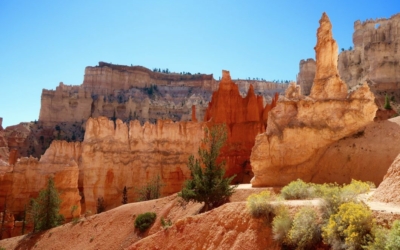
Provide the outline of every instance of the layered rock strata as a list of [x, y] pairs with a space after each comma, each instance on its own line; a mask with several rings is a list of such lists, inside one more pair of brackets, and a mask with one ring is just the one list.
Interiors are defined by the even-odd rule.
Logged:
[[99, 197], [104, 197], [106, 208], [110, 209], [120, 205], [124, 186], [128, 188], [128, 201], [132, 202], [138, 199], [136, 189], [146, 184], [159, 174], [165, 186], [161, 189], [163, 195], [171, 194], [180, 191], [184, 181], [190, 177], [190, 172], [186, 165], [190, 154], [197, 155], [198, 148], [204, 135], [204, 123], [182, 122], [176, 123], [166, 120], [160, 120], [155, 124], [145, 123], [142, 127], [138, 121], [132, 121], [127, 124], [118, 119], [115, 123], [104, 116], [94, 119], [90, 118], [87, 122], [85, 138], [82, 144], [82, 160], [80, 166], [81, 175], [80, 182], [84, 196], [85, 211], [96, 211], [96, 202]]
[[223, 76], [220, 82], [218, 90], [213, 93], [212, 99], [206, 111], [204, 119], [210, 127], [214, 124], [226, 124], [228, 129], [228, 136], [226, 146], [221, 149], [220, 159], [226, 160], [226, 175], [231, 176], [237, 174], [235, 181], [243, 183], [249, 181], [252, 176], [251, 168], [249, 161], [251, 150], [254, 145], [256, 135], [265, 131], [265, 125], [267, 121], [268, 113], [276, 104], [278, 99], [278, 94], [276, 94], [271, 104], [268, 104], [264, 107], [262, 96], [255, 95], [253, 86], [250, 84], [247, 96], [243, 98], [240, 94], [238, 86], [232, 80], [228, 71], [222, 71]]
[[[308, 181], [315, 177], [319, 170], [314, 163], [316, 156], [326, 149], [332, 143], [361, 130], [373, 120], [377, 108], [374, 102], [374, 96], [366, 83], [350, 94], [347, 93], [347, 85], [340, 79], [337, 68], [337, 46], [335, 41], [332, 37], [331, 24], [328, 16], [324, 13], [320, 21], [320, 26], [317, 32], [316, 59], [316, 74], [309, 98], [303, 98], [297, 95], [294, 99], [287, 95], [285, 100], [280, 101], [277, 105], [269, 114], [266, 132], [257, 136], [250, 159], [254, 174], [252, 181], [252, 186], [283, 186], [298, 178]], [[331, 182], [337, 181], [333, 177]]]
[[64, 141], [54, 141], [40, 160], [32, 157], [28, 158], [20, 158], [15, 164], [11, 165], [0, 166], [0, 208], [7, 202], [7, 207], [10, 212], [16, 215], [22, 215], [25, 207], [29, 205], [30, 198], [36, 198], [40, 190], [45, 188], [47, 184], [48, 178], [53, 177], [55, 182], [55, 186], [58, 190], [62, 201], [60, 209], [60, 213], [67, 219], [71, 219], [71, 207], [75, 205], [77, 206], [76, 214], [80, 214], [80, 197], [78, 189], [78, 184], [79, 170], [78, 165], [81, 148], [79, 143], [68, 143]]
[[316, 67], [316, 63], [314, 59], [310, 58], [306, 60], [301, 60], [299, 66], [299, 72], [296, 80], [297, 82], [300, 86], [302, 95], [306, 95], [307, 96], [310, 94], [312, 85], [315, 77]]
[[[397, 14], [388, 19], [383, 18], [361, 22], [359, 20], [354, 23], [354, 29], [353, 38], [354, 48], [352, 47], [348, 50], [342, 48], [338, 58], [338, 65], [339, 75], [352, 90], [366, 81], [375, 95], [378, 106], [383, 109], [384, 103], [384, 98], [386, 94], [390, 97], [397, 103], [400, 98], [400, 74], [398, 70], [400, 61], [400, 53], [398, 49], [398, 45], [400, 40], [400, 14]], [[298, 76], [297, 81], [301, 86], [304, 95], [308, 95], [311, 88], [316, 70], [314, 59], [307, 59], [307, 61], [302, 60], [300, 63], [300, 70]]]
[[400, 89], [400, 73], [398, 70], [400, 59], [400, 51], [397, 49], [400, 41], [400, 14], [396, 14], [389, 18], [382, 18], [374, 20], [368, 20], [364, 22], [356, 21], [354, 24], [354, 30], [353, 37], [354, 49], [343, 51], [339, 57], [339, 70], [342, 78], [352, 87], [362, 82], [367, 78], [371, 80], [374, 86], [377, 90], [396, 89]]
[[[198, 119], [203, 120], [205, 110], [211, 98], [212, 92], [218, 88], [219, 82], [213, 79], [213, 75], [199, 74], [193, 75], [189, 74], [165, 73], [154, 72], [141, 66], [130, 66], [116, 65], [100, 62], [98, 66], [92, 67], [86, 67], [83, 84], [72, 86], [60, 83], [56, 90], [49, 90], [43, 89], [42, 94], [39, 121], [45, 126], [54, 126], [62, 122], [69, 123], [86, 121], [90, 117], [106, 116], [118, 118], [127, 121], [136, 119], [142, 122], [148, 121], [154, 122], [158, 119], [170, 119], [174, 121], [188, 121], [191, 117], [191, 107], [195, 105]], [[265, 102], [269, 102], [275, 92], [283, 92], [287, 85], [264, 81], [238, 80], [237, 83], [242, 94], [247, 93], [250, 84], [254, 85], [256, 93], [264, 96]]]

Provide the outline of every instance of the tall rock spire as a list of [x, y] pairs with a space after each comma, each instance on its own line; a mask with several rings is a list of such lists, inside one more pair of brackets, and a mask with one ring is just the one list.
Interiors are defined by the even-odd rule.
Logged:
[[346, 84], [340, 79], [337, 66], [338, 54], [338, 46], [332, 35], [332, 25], [326, 13], [323, 14], [319, 22], [320, 26], [317, 31], [317, 44], [314, 49], [316, 53], [316, 72], [313, 85], [311, 91], [310, 97], [314, 99], [346, 99], [348, 90]]

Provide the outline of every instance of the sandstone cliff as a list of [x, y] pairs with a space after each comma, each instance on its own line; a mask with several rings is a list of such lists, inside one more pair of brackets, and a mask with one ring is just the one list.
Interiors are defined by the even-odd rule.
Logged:
[[104, 116], [94, 119], [90, 118], [87, 122], [85, 138], [82, 144], [82, 160], [80, 166], [81, 175], [80, 186], [83, 190], [85, 210], [96, 211], [96, 202], [98, 197], [104, 197], [107, 209], [111, 209], [121, 204], [122, 191], [125, 185], [128, 190], [128, 197], [129, 203], [137, 199], [135, 189], [145, 184], [159, 174], [165, 186], [162, 190], [162, 195], [171, 194], [180, 190], [184, 181], [191, 176], [187, 165], [187, 161], [190, 154], [197, 155], [197, 151], [204, 134], [204, 123], [182, 122], [176, 123], [166, 120], [160, 120], [155, 124], [145, 123], [142, 127], [138, 121], [131, 121], [128, 125], [119, 120], [115, 123]]
[[60, 212], [67, 219], [71, 219], [71, 207], [77, 204], [76, 214], [80, 214], [80, 199], [78, 187], [78, 181], [79, 171], [78, 166], [80, 151], [80, 143], [68, 143], [64, 141], [54, 141], [40, 160], [32, 157], [28, 158], [21, 158], [13, 165], [0, 166], [0, 207], [3, 207], [5, 202], [7, 203], [7, 209], [17, 216], [22, 214], [26, 205], [28, 205], [31, 198], [36, 198], [40, 190], [46, 187], [48, 177], [54, 177], [55, 185], [60, 193], [62, 202], [60, 208]]
[[[320, 26], [317, 33], [316, 58], [316, 73], [314, 83], [312, 87], [310, 97], [304, 98], [298, 95], [293, 99], [287, 95], [285, 100], [280, 101], [277, 105], [269, 114], [266, 133], [258, 135], [250, 157], [251, 164], [255, 175], [252, 181], [252, 186], [282, 186], [287, 184], [291, 181], [299, 178], [309, 181], [319, 170], [314, 164], [315, 156], [331, 144], [362, 129], [374, 119], [376, 109], [373, 96], [366, 83], [348, 95], [347, 86], [339, 77], [337, 69], [337, 46], [335, 41], [332, 37], [331, 24], [325, 12], [320, 21]], [[334, 178], [329, 182], [335, 182]]]
[[[400, 53], [398, 50], [398, 44], [400, 40], [400, 14], [397, 14], [387, 19], [383, 18], [374, 20], [368, 20], [364, 22], [356, 21], [354, 25], [353, 42], [355, 47], [348, 50], [342, 49], [338, 59], [338, 65], [339, 75], [350, 88], [355, 88], [366, 81], [375, 95], [377, 104], [382, 108], [384, 104], [384, 96], [387, 94], [394, 99], [396, 105], [400, 97], [400, 74], [398, 70], [400, 59]], [[302, 60], [300, 63], [300, 69], [297, 81], [301, 86], [304, 95], [308, 95], [311, 87], [316, 70], [313, 59], [307, 59], [307, 61]]]
[[[39, 121], [45, 127], [52, 127], [63, 122], [70, 123], [86, 121], [90, 117], [97, 117], [102, 116], [118, 118], [124, 121], [136, 120], [154, 122], [158, 119], [170, 119], [174, 121], [187, 121], [191, 119], [191, 107], [195, 105], [198, 119], [203, 120], [205, 110], [211, 98], [212, 92], [218, 88], [219, 82], [213, 79], [213, 75], [197, 74], [192, 75], [184, 74], [155, 72], [140, 66], [130, 66], [116, 65], [100, 62], [98, 66], [92, 67], [86, 67], [84, 79], [82, 85], [71, 86], [60, 83], [56, 90], [49, 90], [43, 89], [42, 94]], [[241, 95], [247, 93], [250, 84], [253, 84], [256, 92], [264, 97], [264, 103], [270, 102], [275, 92], [282, 93], [288, 84], [279, 84], [265, 81], [237, 80]]]
[[310, 58], [309, 59], [300, 61], [299, 70], [299, 72], [297, 78], [297, 83], [300, 85], [302, 94], [307, 96], [310, 94], [312, 85], [315, 77], [316, 67], [316, 63], [314, 59]]
[[247, 96], [243, 98], [240, 94], [238, 86], [232, 81], [228, 71], [223, 71], [223, 76], [220, 82], [218, 90], [214, 92], [211, 100], [205, 114], [204, 120], [210, 126], [223, 123], [227, 125], [228, 131], [228, 136], [226, 146], [221, 149], [220, 159], [226, 160], [226, 175], [231, 176], [235, 173], [237, 176], [234, 182], [248, 182], [252, 176], [251, 167], [249, 164], [251, 149], [254, 145], [256, 135], [265, 131], [265, 125], [267, 121], [268, 113], [276, 104], [279, 95], [276, 94], [272, 103], [268, 104], [264, 107], [262, 96], [255, 95], [253, 85], [249, 86]]
[[377, 90], [400, 89], [400, 73], [398, 70], [400, 59], [400, 53], [398, 50], [398, 44], [400, 40], [400, 14], [397, 14], [387, 19], [383, 18], [374, 20], [368, 20], [364, 22], [356, 21], [354, 24], [354, 30], [353, 37], [354, 49], [342, 52], [339, 57], [339, 68], [341, 76], [351, 87], [358, 84], [367, 78], [370, 79]]

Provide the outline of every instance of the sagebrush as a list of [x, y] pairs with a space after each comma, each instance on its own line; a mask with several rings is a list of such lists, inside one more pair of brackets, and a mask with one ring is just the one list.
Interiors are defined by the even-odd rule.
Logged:
[[372, 238], [372, 231], [374, 223], [371, 210], [363, 204], [359, 203], [350, 202], [341, 204], [336, 214], [331, 215], [327, 224], [322, 229], [323, 233], [322, 234], [324, 242], [332, 246], [333, 249], [361, 249], [364, 245], [365, 247], [369, 244], [368, 239]]
[[253, 194], [248, 197], [247, 200], [247, 207], [253, 217], [259, 218], [259, 217], [263, 216], [267, 219], [269, 219], [272, 215], [273, 211], [273, 207], [271, 203], [272, 197], [270, 191], [266, 190], [257, 194]]

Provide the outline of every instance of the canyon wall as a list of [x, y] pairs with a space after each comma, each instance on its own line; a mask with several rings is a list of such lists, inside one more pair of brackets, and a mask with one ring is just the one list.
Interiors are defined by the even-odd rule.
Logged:
[[6, 164], [0, 167], [0, 209], [6, 201], [9, 211], [19, 217], [31, 198], [36, 198], [40, 190], [44, 188], [50, 176], [54, 177], [56, 187], [60, 193], [62, 202], [60, 211], [67, 219], [71, 218], [71, 207], [77, 205], [76, 215], [86, 211], [96, 212], [96, 199], [103, 196], [107, 210], [121, 205], [123, 186], [128, 188], [128, 202], [136, 201], [137, 197], [136, 189], [146, 184], [159, 174], [164, 185], [162, 189], [162, 195], [167, 195], [180, 191], [184, 181], [190, 177], [190, 172], [187, 166], [188, 157], [192, 154], [197, 155], [198, 148], [204, 135], [204, 123], [190, 122], [174, 122], [166, 120], [160, 120], [155, 124], [145, 123], [142, 127], [139, 121], [135, 120], [127, 124], [118, 119], [114, 122], [105, 117], [91, 118], [87, 121], [85, 138], [83, 142], [53, 141], [46, 153], [39, 160], [35, 158], [21, 158], [13, 165]]
[[388, 19], [383, 18], [374, 20], [368, 20], [364, 22], [356, 21], [354, 24], [354, 30], [353, 37], [354, 49], [342, 52], [339, 57], [339, 70], [342, 78], [351, 87], [363, 82], [367, 77], [377, 89], [375, 90], [400, 89], [400, 72], [398, 72], [400, 57], [399, 45], [400, 39], [400, 14], [397, 14]]
[[[338, 48], [331, 31], [332, 27], [328, 16], [324, 13], [320, 21], [320, 26], [317, 32], [316, 59], [316, 73], [310, 96], [305, 98], [298, 94], [293, 97], [287, 94], [285, 99], [278, 102], [276, 107], [269, 112], [266, 132], [257, 136], [250, 159], [254, 174], [252, 181], [252, 186], [283, 186], [298, 178], [309, 181], [317, 174], [321, 174], [315, 164], [316, 157], [334, 142], [351, 135], [361, 130], [373, 120], [377, 108], [374, 102], [374, 96], [366, 83], [348, 95], [347, 86], [340, 78], [337, 67], [337, 52]], [[332, 182], [337, 181], [335, 175], [327, 181]], [[359, 179], [356, 174], [352, 178]], [[289, 94], [296, 91], [288, 91]]]
[[144, 185], [158, 175], [165, 185], [162, 189], [162, 195], [171, 194], [180, 191], [184, 181], [190, 177], [190, 172], [186, 165], [190, 154], [197, 155], [198, 148], [204, 135], [204, 124], [193, 122], [174, 122], [166, 120], [160, 120], [155, 124], [145, 123], [142, 127], [138, 121], [131, 121], [128, 125], [120, 120], [114, 122], [105, 117], [90, 118], [87, 122], [85, 138], [82, 144], [82, 161], [80, 165], [80, 185], [83, 189], [85, 209], [94, 212], [96, 207], [97, 198], [104, 197], [107, 210], [120, 205], [124, 186], [128, 188], [128, 202], [136, 201], [136, 189]]
[[228, 129], [228, 135], [226, 145], [221, 150], [220, 159], [226, 161], [226, 176], [237, 175], [233, 182], [248, 183], [253, 175], [249, 161], [252, 147], [254, 146], [255, 138], [258, 134], [264, 132], [267, 121], [268, 113], [276, 104], [279, 95], [276, 93], [272, 103], [264, 105], [262, 96], [255, 95], [253, 85], [249, 85], [247, 96], [243, 98], [240, 94], [238, 85], [233, 82], [228, 71], [223, 71], [218, 90], [213, 93], [212, 99], [206, 111], [204, 119], [208, 126], [215, 124], [226, 124]]
[[[195, 105], [198, 119], [203, 120], [204, 113], [211, 98], [212, 92], [218, 88], [220, 82], [213, 79], [213, 75], [199, 74], [184, 74], [155, 72], [140, 66], [123, 66], [100, 62], [98, 66], [92, 67], [86, 67], [84, 79], [82, 85], [65, 85], [61, 82], [55, 90], [42, 89], [41, 108], [38, 121], [46, 127], [54, 126], [63, 122], [70, 123], [86, 121], [90, 117], [97, 117], [102, 116], [118, 118], [124, 121], [136, 120], [154, 122], [159, 119], [170, 119], [174, 121], [187, 121], [191, 119], [192, 106]], [[275, 92], [283, 92], [287, 85], [264, 81], [252, 80], [237, 80], [241, 94], [246, 94], [251, 83], [257, 93], [264, 96], [264, 104], [271, 101]]]
[[27, 207], [31, 198], [36, 198], [40, 190], [45, 188], [49, 177], [53, 177], [55, 182], [55, 186], [58, 190], [62, 201], [60, 209], [60, 213], [67, 219], [71, 219], [71, 207], [75, 205], [77, 206], [76, 214], [80, 214], [81, 209], [80, 202], [80, 197], [78, 189], [78, 184], [79, 170], [78, 166], [80, 151], [80, 143], [70, 143], [63, 141], [54, 141], [40, 160], [32, 157], [28, 158], [24, 157], [19, 159], [15, 164], [0, 166], [0, 206], [2, 209], [7, 202], [7, 209], [17, 217], [21, 217], [26, 205]]

